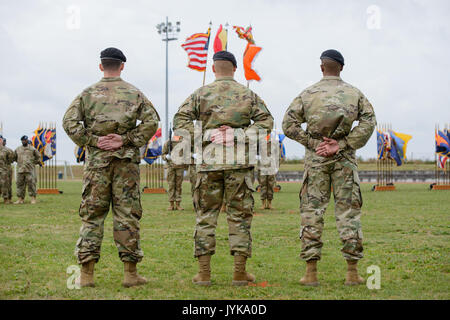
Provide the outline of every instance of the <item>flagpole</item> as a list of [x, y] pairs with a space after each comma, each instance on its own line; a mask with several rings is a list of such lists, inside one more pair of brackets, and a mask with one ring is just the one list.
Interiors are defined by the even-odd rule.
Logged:
[[229, 26], [228, 21], [225, 25], [226, 35], [226, 40], [225, 51], [229, 51], [227, 50], [228, 48], [228, 28]]
[[[208, 51], [207, 53], [207, 57], [205, 66], [205, 70], [204, 70], [202, 86], [206, 85], [205, 84], [206, 74], [207, 67], [208, 55]], [[209, 45], [211, 33], [212, 22], [211, 20], [209, 24], [208, 35], [208, 49], [207, 49], [209, 52]]]
[[203, 75], [203, 79], [202, 86], [204, 86], [205, 85], [206, 71], [207, 62], [206, 61], [205, 69], [203, 73], [205, 73]]

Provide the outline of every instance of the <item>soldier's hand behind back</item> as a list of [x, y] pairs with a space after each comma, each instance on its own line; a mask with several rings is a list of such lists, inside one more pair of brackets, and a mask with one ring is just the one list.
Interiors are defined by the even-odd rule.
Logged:
[[320, 143], [318, 147], [316, 149], [316, 154], [323, 157], [329, 157], [335, 155], [339, 150], [339, 145], [337, 141], [336, 140], [325, 137], [324, 136], [324, 141]]
[[123, 141], [121, 136], [116, 134], [108, 134], [107, 136], [101, 137], [98, 139], [98, 143], [97, 145], [100, 149], [108, 151], [113, 151], [119, 149], [123, 146]]
[[211, 139], [212, 142], [216, 144], [222, 144], [226, 146], [230, 146], [234, 144], [234, 129], [228, 126], [222, 125], [220, 128], [212, 130]]

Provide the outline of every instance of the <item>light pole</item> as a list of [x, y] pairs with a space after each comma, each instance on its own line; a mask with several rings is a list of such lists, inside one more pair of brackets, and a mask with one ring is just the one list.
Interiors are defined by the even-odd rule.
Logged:
[[166, 41], [166, 76], [165, 99], [165, 135], [166, 139], [169, 139], [169, 126], [168, 103], [168, 45], [169, 41], [173, 40], [177, 40], [180, 29], [180, 23], [178, 20], [174, 25], [168, 21], [168, 17], [166, 17], [166, 21], [161, 23], [156, 26], [158, 33], [162, 35], [162, 41]]

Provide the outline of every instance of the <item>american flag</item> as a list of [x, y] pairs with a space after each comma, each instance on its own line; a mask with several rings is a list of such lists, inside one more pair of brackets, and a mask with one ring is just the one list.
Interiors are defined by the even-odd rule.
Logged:
[[208, 51], [210, 34], [210, 27], [207, 33], [198, 33], [194, 34], [187, 38], [185, 42], [181, 45], [186, 51], [188, 55], [189, 62], [188, 63], [188, 67], [195, 70], [201, 71], [205, 71], [206, 69]]

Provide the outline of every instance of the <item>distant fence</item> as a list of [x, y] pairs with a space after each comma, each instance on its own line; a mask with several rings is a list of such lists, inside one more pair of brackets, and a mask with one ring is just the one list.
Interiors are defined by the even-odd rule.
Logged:
[[[434, 182], [435, 176], [435, 172], [431, 170], [393, 170], [393, 182]], [[277, 174], [277, 181], [282, 182], [290, 182], [301, 181], [303, 176], [303, 171], [279, 171]], [[377, 175], [377, 170], [369, 171], [363, 171], [359, 171], [359, 177], [362, 182], [371, 182], [376, 183]], [[73, 173], [72, 177], [75, 179], [82, 179], [83, 166], [79, 165], [76, 165], [71, 167]], [[144, 182], [146, 178], [146, 173], [145, 166], [141, 164], [141, 181]], [[189, 180], [188, 171], [185, 172], [184, 180]], [[64, 167], [60, 166], [57, 171], [64, 171]], [[67, 178], [71, 178], [70, 174]]]
[[[435, 177], [434, 171], [425, 171], [421, 170], [413, 171], [395, 171], [395, 169], [392, 173], [392, 178], [393, 182], [433, 182]], [[277, 174], [277, 181], [282, 182], [290, 182], [301, 181], [303, 176], [303, 171], [279, 171]], [[362, 182], [372, 182], [376, 183], [377, 179], [377, 171], [358, 171], [359, 177]]]

